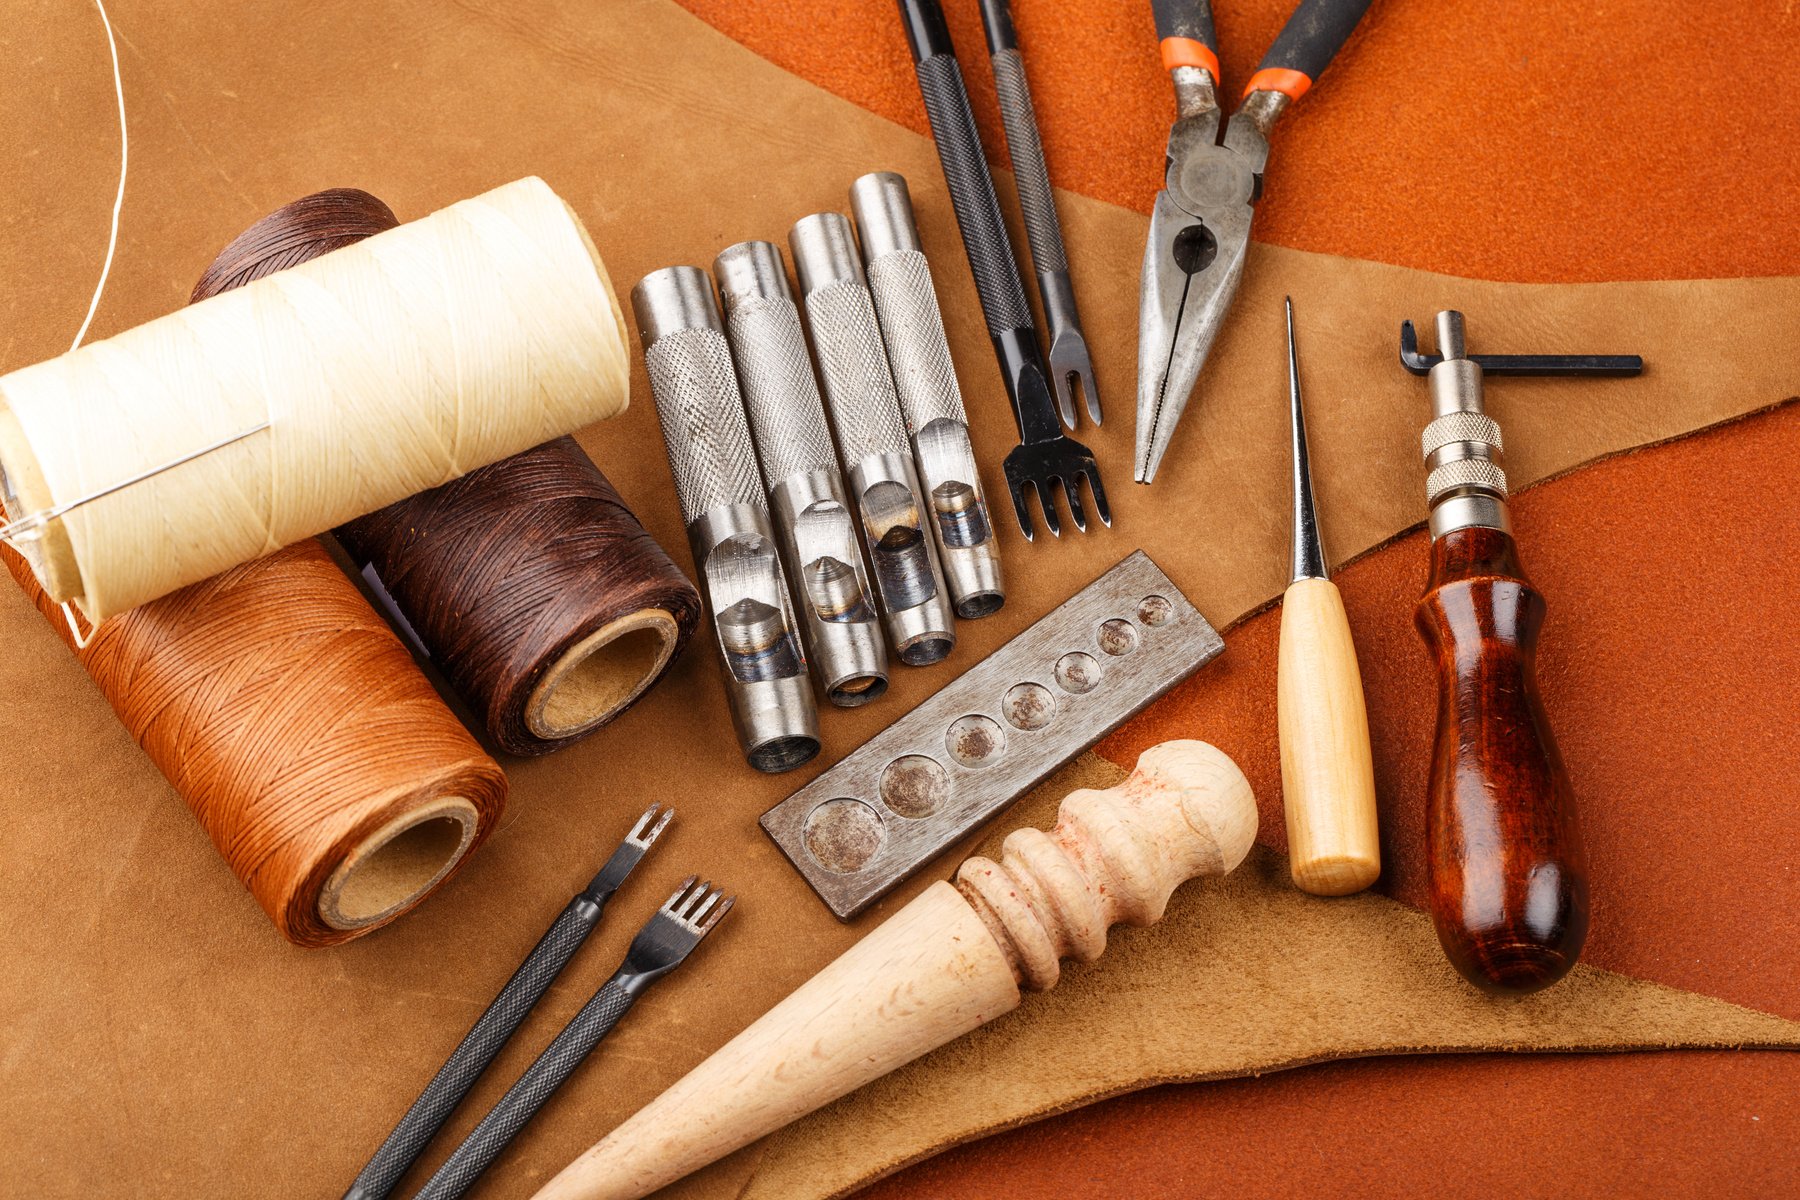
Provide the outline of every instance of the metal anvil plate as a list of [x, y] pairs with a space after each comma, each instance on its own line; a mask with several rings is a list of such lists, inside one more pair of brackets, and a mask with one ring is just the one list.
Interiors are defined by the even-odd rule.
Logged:
[[1147, 556], [1139, 550], [830, 769], [763, 815], [761, 825], [839, 919], [851, 918], [1221, 652], [1221, 636]]

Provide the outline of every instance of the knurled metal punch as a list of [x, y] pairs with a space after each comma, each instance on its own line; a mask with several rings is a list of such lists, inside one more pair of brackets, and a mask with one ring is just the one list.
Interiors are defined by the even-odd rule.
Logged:
[[1220, 77], [1210, 0], [1152, 0], [1163, 62], [1172, 79], [1179, 113], [1168, 138], [1165, 188], [1156, 195], [1141, 276], [1135, 480], [1149, 484], [1158, 470], [1240, 282], [1248, 246], [1254, 206], [1261, 193], [1270, 130], [1291, 103], [1304, 95], [1360, 21], [1371, 0], [1302, 0], [1252, 76], [1237, 111], [1225, 119], [1216, 94]]

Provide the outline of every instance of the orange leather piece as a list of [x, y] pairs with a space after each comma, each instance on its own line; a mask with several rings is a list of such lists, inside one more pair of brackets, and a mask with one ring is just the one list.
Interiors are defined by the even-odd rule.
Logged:
[[[1800, 641], [1790, 620], [1792, 564], [1800, 554], [1800, 511], [1768, 480], [1782, 477], [1800, 450], [1800, 401], [1674, 442], [1628, 452], [1523, 490], [1511, 506], [1525, 568], [1550, 605], [1538, 662], [1545, 703], [1574, 784], [1590, 859], [1594, 921], [1582, 961], [1796, 1019], [1800, 1011], [1800, 874], [1793, 869], [1794, 678], [1800, 678]], [[1726, 1179], [1739, 1194], [1778, 1194], [1800, 1176], [1800, 1143], [1776, 1133], [1800, 1120], [1800, 1073], [1786, 1054], [1465, 1057], [1349, 1063], [1251, 1079], [1166, 1088], [1062, 1115], [937, 1157], [863, 1191], [862, 1200], [1049, 1196], [1122, 1200], [1192, 1194], [1488, 1197], [1497, 1194], [1712, 1196]], [[1384, 876], [1377, 889], [1414, 905], [1425, 905], [1424, 786], [1437, 697], [1433, 669], [1412, 625], [1412, 607], [1426, 580], [1428, 535], [1417, 529], [1336, 570], [1358, 650], [1369, 713], [1382, 820]], [[1273, 603], [1226, 630], [1226, 654], [1098, 748], [1111, 761], [1128, 766], [1141, 749], [1171, 736], [1207, 736], [1233, 756], [1250, 778], [1261, 805], [1261, 842], [1285, 850], [1274, 692], [1280, 609]], [[1481, 1145], [1529, 1145], [1529, 1156], [1470, 1155], [1473, 1113], [1482, 1114]]]
[[[1739, 81], [1765, 78], [1768, 63], [1800, 59], [1800, 22], [1751, 4], [1697, 6], [1630, 0], [1600, 6], [1569, 0], [1524, 5], [1454, 0], [1429, 5], [1377, 2], [1314, 92], [1277, 126], [1255, 233], [1259, 240], [1472, 277], [1543, 282], [1800, 274], [1800, 106], [1749, 96]], [[1013, 6], [1052, 180], [1061, 187], [1147, 212], [1159, 185], [1173, 102], [1147, 3], [1085, 4], [1019, 0]], [[689, 10], [780, 66], [922, 134], [928, 126], [892, 3], [844, 4], [837, 0], [678, 0]], [[1215, 0], [1219, 52], [1226, 80], [1246, 80], [1294, 7], [1293, 0]], [[947, 15], [990, 155], [1002, 166], [1004, 144], [976, 0], [947, 0]]]
[[1789, 1196], [1800, 1173], [1800, 1140], [1788, 1134], [1800, 1120], [1800, 1091], [1791, 1054], [1686, 1051], [1617, 1055], [1480, 1055], [1356, 1060], [1244, 1079], [1166, 1087], [1132, 1094], [961, 1146], [857, 1193], [862, 1200], [1167, 1200], [1228, 1195], [1235, 1200], [1285, 1200], [1301, 1196], [1372, 1200], [1409, 1196], [1446, 1200], [1493, 1200], [1497, 1197], [1657, 1196], [1663, 1200], [1711, 1200], [1723, 1196]]

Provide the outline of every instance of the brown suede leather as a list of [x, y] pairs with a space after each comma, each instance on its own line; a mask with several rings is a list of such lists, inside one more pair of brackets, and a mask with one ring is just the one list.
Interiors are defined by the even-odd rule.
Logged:
[[[1242, 296], [1158, 485], [1128, 482], [1140, 214], [1069, 196], [1063, 214], [1109, 419], [1090, 439], [1112, 484], [1117, 529], [1031, 547], [1001, 524], [1012, 590], [1006, 611], [960, 628], [961, 645], [945, 665], [900, 672], [882, 704], [825, 715], [823, 755], [799, 777], [755, 777], [738, 760], [712, 660], [690, 652], [643, 704], [591, 740], [542, 761], [508, 764], [514, 799], [506, 822], [457, 879], [401, 922], [355, 945], [309, 953], [283, 945], [49, 629], [17, 595], [0, 595], [0, 677], [13, 733], [1, 758], [9, 833], [0, 851], [0, 1140], [8, 1186], [29, 1195], [324, 1195], [342, 1187], [561, 906], [650, 799], [674, 800], [681, 814], [601, 930], [424, 1162], [432, 1167], [610, 970], [644, 912], [690, 870], [717, 874], [742, 903], [691, 966], [659, 988], [502, 1157], [479, 1195], [520, 1197], [957, 860], [946, 858], [855, 927], [838, 926], [755, 827], [756, 815], [1007, 639], [1133, 548], [1141, 546], [1221, 625], [1279, 591], [1285, 579], [1286, 470], [1279, 298], [1291, 291], [1299, 308], [1326, 538], [1339, 558], [1383, 540], [1421, 515], [1416, 437], [1425, 415], [1424, 387], [1393, 364], [1398, 319], [1453, 304], [1468, 310], [1476, 349], [1635, 350], [1653, 362], [1644, 379], [1581, 385], [1516, 380], [1490, 389], [1520, 484], [1605, 452], [1691, 429], [1800, 392], [1792, 351], [1800, 283], [1792, 279], [1552, 286], [1495, 285], [1279, 247], [1254, 246]], [[908, 175], [938, 282], [991, 493], [1012, 434], [930, 143], [780, 71], [664, 0], [286, 5], [112, 3], [131, 118], [133, 160], [118, 261], [95, 327], [99, 336], [175, 308], [216, 250], [262, 212], [325, 185], [361, 186], [414, 215], [531, 171], [542, 174], [587, 220], [620, 288], [672, 261], [706, 264], [721, 246], [749, 236], [780, 240], [798, 215], [843, 204], [852, 177], [882, 167]], [[91, 8], [37, 0], [0, 43], [0, 160], [13, 164], [0, 240], [6, 369], [62, 351], [80, 320], [102, 252], [116, 169], [111, 73]], [[631, 410], [581, 440], [683, 569], [691, 566], [641, 367]], [[1719, 1028], [1645, 1020], [1608, 1037], [1719, 1041]], [[1361, 936], [1423, 927], [1405, 906], [1369, 896], [1344, 911], [1382, 911]], [[1085, 1037], [1079, 1006], [1108, 998], [1072, 976], [1055, 1001]], [[1022, 1098], [1037, 1112], [1079, 1100], [1052, 1076]], [[1283, 162], [1302, 178], [1327, 150], [1295, 137]], [[1163, 1077], [1147, 1058], [1085, 1097]], [[1262, 733], [1250, 724], [1202, 735], [1251, 746]], [[1055, 803], [1047, 792], [996, 824], [1000, 831]], [[1685, 997], [1682, 1012], [1737, 1013], [1706, 997]], [[1552, 592], [1551, 640], [1575, 605]], [[1027, 1078], [1020, 1061], [1001, 1056], [994, 1078]], [[1117, 939], [1117, 971], [1147, 937]], [[1442, 968], [1415, 936], [1413, 965]], [[1171, 998], [1148, 991], [1131, 998], [1152, 1011]], [[1383, 122], [1373, 136], [1420, 140]], [[1678, 742], [1656, 761], [1689, 764]], [[902, 1133], [917, 1113], [883, 1114]], [[1775, 1030], [1774, 1016], [1733, 1016]]]

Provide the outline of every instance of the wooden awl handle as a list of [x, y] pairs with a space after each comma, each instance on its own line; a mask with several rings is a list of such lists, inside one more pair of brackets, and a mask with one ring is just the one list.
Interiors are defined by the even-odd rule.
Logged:
[[1278, 709], [1284, 809], [1289, 844], [1291, 877], [1301, 890], [1318, 895], [1345, 895], [1367, 888], [1380, 874], [1379, 834], [1368, 722], [1359, 668], [1341, 595], [1329, 578], [1295, 580], [1284, 595], [1278, 669]]

